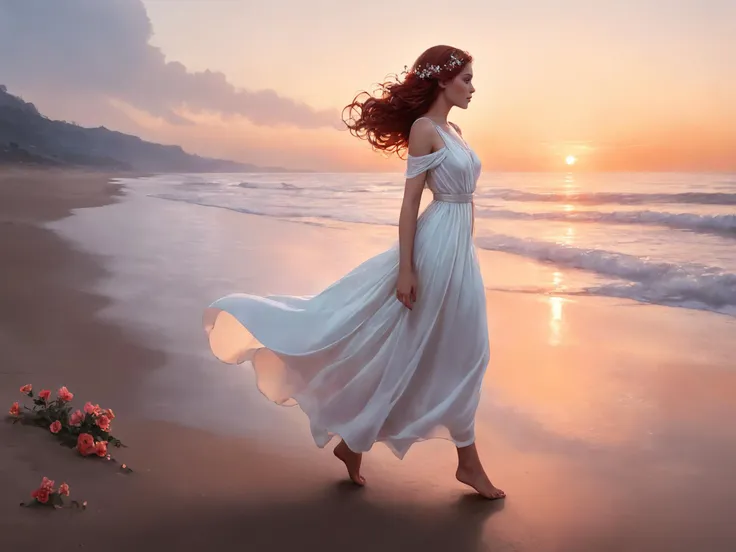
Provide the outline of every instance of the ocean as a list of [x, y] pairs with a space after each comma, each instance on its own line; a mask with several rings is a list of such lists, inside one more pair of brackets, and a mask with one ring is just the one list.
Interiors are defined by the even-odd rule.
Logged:
[[[570, 173], [483, 173], [476, 191], [476, 245], [483, 250], [499, 251], [553, 268], [557, 277], [492, 287], [511, 292], [563, 295], [596, 295], [622, 298], [672, 307], [698, 309], [736, 317], [736, 174], [697, 173]], [[400, 173], [241, 173], [237, 174], [168, 174], [124, 181], [129, 189], [164, 202], [177, 202], [326, 227], [349, 227], [352, 231], [380, 227], [388, 229], [397, 225], [404, 180]], [[426, 193], [422, 209], [432, 198]]]

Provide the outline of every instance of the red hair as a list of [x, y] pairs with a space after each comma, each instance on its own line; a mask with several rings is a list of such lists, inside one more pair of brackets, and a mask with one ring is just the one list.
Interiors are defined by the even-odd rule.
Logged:
[[[353, 136], [368, 140], [374, 150], [395, 153], [400, 157], [407, 150], [410, 130], [415, 120], [426, 113], [440, 94], [440, 82], [449, 80], [457, 76], [472, 59], [469, 53], [447, 45], [439, 45], [430, 48], [420, 55], [402, 82], [397, 75], [390, 76], [385, 82], [377, 84], [376, 95], [372, 95], [365, 91], [360, 93], [343, 110], [343, 120]], [[423, 79], [416, 73], [431, 66], [440, 69]], [[452, 56], [461, 63], [448, 64]]]

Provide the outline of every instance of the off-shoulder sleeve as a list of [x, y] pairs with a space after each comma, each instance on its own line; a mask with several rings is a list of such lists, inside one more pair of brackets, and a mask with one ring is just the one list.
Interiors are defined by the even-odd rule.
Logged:
[[421, 156], [416, 156], [408, 155], [406, 172], [404, 176], [407, 178], [412, 178], [436, 167], [442, 162], [448, 152], [445, 147], [429, 154]]

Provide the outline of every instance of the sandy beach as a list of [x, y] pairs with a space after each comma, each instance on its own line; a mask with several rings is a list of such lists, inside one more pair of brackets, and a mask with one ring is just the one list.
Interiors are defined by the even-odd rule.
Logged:
[[[159, 200], [129, 193], [109, 180], [122, 176], [91, 172], [1, 169], [0, 174], [0, 256], [4, 280], [0, 292], [0, 404], [10, 406], [24, 383], [53, 390], [66, 384], [79, 406], [88, 400], [115, 409], [114, 433], [129, 446], [112, 453], [135, 471], [124, 475], [111, 463], [81, 458], [40, 429], [0, 423], [0, 551], [43, 544], [61, 550], [198, 550], [237, 547], [246, 550], [422, 550], [566, 552], [681, 551], [725, 552], [736, 548], [736, 530], [731, 519], [736, 505], [736, 483], [732, 476], [736, 439], [735, 318], [716, 314], [593, 297], [565, 298], [491, 291], [487, 292], [492, 355], [478, 415], [478, 445], [492, 480], [509, 494], [505, 501], [488, 503], [453, 481], [455, 452], [446, 441], [421, 442], [400, 463], [380, 444], [364, 458], [366, 489], [352, 487], [329, 449], [315, 448], [300, 410], [272, 406], [257, 393], [244, 367], [225, 367], [210, 357], [199, 323], [202, 307], [229, 291], [312, 293], [394, 238], [380, 231], [358, 238], [344, 228], [322, 228]], [[73, 498], [89, 501], [86, 512], [18, 508], [44, 476], [70, 483]], [[498, 281], [523, 282], [530, 274], [547, 268], [485, 251], [480, 258], [489, 289]]]

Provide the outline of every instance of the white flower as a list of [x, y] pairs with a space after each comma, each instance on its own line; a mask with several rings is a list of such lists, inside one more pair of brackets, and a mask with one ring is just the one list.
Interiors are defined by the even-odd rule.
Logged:
[[[453, 52], [450, 56], [449, 60], [442, 66], [434, 64], [423, 67], [420, 65], [415, 68], [414, 73], [418, 78], [423, 79], [431, 78], [432, 76], [439, 75], [443, 70], [452, 69], [463, 65], [463, 61]], [[407, 66], [405, 66], [405, 71], [407, 70]]]

